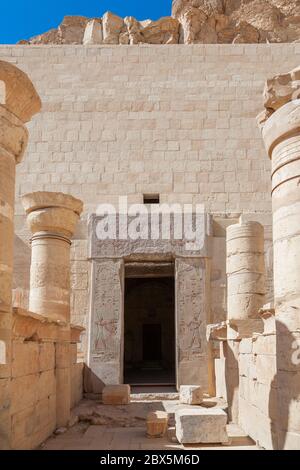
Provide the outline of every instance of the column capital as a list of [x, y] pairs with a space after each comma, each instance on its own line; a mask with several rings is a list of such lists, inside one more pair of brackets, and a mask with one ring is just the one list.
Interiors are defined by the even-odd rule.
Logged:
[[273, 113], [266, 121], [262, 129], [262, 135], [268, 155], [272, 159], [272, 154], [275, 147], [282, 142], [292, 137], [300, 136], [300, 99], [296, 99], [285, 104]]
[[261, 129], [267, 152], [270, 158], [272, 158], [272, 153], [275, 147], [282, 142], [291, 137], [299, 136], [300, 132], [300, 66], [290, 72], [278, 75], [266, 81], [263, 95], [264, 99], [264, 105], [265, 109], [257, 118], [258, 124]]
[[16, 163], [20, 162], [25, 151], [28, 138], [28, 132], [24, 124], [31, 120], [32, 116], [40, 111], [41, 105], [40, 99], [32, 83], [26, 74], [13, 65], [4, 61], [0, 61], [0, 146], [2, 154], [6, 153], [12, 158], [14, 158]]
[[56, 236], [66, 237], [67, 240], [73, 236], [76, 224], [83, 209], [83, 202], [70, 195], [56, 192], [35, 192], [27, 194], [22, 197], [23, 206], [26, 212], [28, 225], [35, 239], [37, 236], [44, 237], [58, 237]]
[[0, 60], [0, 105], [4, 107], [13, 114], [23, 123], [30, 121], [33, 116], [41, 110], [41, 101], [31, 81], [26, 74], [15, 66], [7, 62]]

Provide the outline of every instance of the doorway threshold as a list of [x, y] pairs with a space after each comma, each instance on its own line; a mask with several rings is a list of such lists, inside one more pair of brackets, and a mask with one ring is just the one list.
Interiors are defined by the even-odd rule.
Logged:
[[162, 385], [154, 384], [144, 385], [138, 384], [131, 386], [131, 400], [136, 401], [146, 401], [150, 399], [155, 400], [179, 400], [179, 395], [176, 389], [175, 384], [169, 385]]

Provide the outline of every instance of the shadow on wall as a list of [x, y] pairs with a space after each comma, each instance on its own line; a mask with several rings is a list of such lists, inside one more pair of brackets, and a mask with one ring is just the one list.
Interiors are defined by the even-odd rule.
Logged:
[[238, 423], [238, 409], [239, 405], [238, 401], [239, 389], [239, 367], [237, 358], [238, 352], [238, 342], [230, 341], [224, 343], [225, 351], [224, 349], [225, 359], [225, 377], [226, 389], [228, 408], [228, 416], [229, 422]]
[[[277, 372], [273, 379], [270, 391], [269, 400], [269, 415], [275, 428], [272, 434], [273, 448], [278, 450], [289, 449], [299, 450], [300, 432], [300, 333], [292, 333], [285, 324], [277, 320], [276, 325]], [[293, 433], [295, 441], [294, 443], [292, 435], [288, 436], [288, 433]], [[291, 312], [294, 316], [300, 312]]]
[[102, 394], [102, 391], [105, 386], [105, 383], [99, 379], [91, 369], [85, 364], [84, 363], [83, 380], [83, 390], [84, 394], [94, 396], [97, 398]]

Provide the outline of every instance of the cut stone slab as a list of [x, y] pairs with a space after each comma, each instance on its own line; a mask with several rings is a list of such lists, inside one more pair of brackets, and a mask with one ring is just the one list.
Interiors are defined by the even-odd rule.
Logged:
[[168, 426], [168, 413], [163, 411], [156, 411], [154, 412], [150, 412], [147, 416], [147, 437], [152, 438], [159, 438], [164, 436], [167, 430]]
[[202, 388], [196, 385], [181, 385], [180, 388], [180, 403], [191, 405], [200, 405], [203, 401], [203, 393]]
[[112, 405], [124, 405], [129, 403], [130, 401], [130, 386], [125, 384], [120, 384], [122, 385], [109, 385], [104, 387], [102, 394], [102, 400], [103, 404]]
[[178, 441], [182, 444], [216, 443], [228, 444], [229, 441], [226, 428], [227, 420], [227, 415], [222, 409], [216, 408], [211, 409], [201, 408], [197, 409], [193, 408], [184, 408], [175, 411], [176, 435]]

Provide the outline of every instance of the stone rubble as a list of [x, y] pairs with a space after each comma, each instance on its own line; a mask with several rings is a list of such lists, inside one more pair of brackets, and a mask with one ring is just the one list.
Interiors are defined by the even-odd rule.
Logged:
[[154, 412], [150, 412], [147, 416], [147, 437], [152, 438], [159, 438], [164, 437], [167, 431], [168, 427], [168, 413], [163, 411], [156, 411]]
[[179, 442], [183, 444], [215, 443], [221, 443], [228, 444], [228, 437], [226, 429], [227, 419], [227, 415], [222, 409], [218, 408], [207, 409], [200, 407], [198, 409], [192, 408], [188, 408], [180, 409], [175, 412], [176, 430], [176, 436]]
[[180, 388], [180, 403], [182, 403], [190, 405], [200, 405], [203, 401], [203, 392], [202, 388], [196, 385], [181, 385]]

